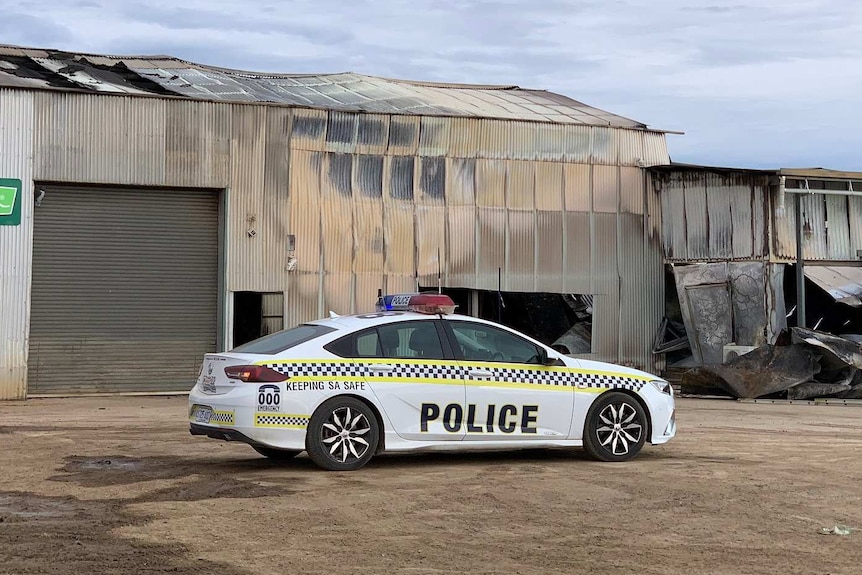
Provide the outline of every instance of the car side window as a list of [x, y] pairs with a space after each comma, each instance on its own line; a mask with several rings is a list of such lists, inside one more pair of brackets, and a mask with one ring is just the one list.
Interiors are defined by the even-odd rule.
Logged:
[[325, 346], [327, 350], [342, 357], [401, 359], [445, 359], [443, 348], [435, 323], [428, 321], [411, 321], [384, 325], [344, 337]]
[[458, 345], [465, 360], [470, 361], [490, 361], [512, 363], [541, 364], [539, 349], [535, 344], [504, 330], [489, 325], [466, 322], [453, 321], [449, 323], [454, 333]]

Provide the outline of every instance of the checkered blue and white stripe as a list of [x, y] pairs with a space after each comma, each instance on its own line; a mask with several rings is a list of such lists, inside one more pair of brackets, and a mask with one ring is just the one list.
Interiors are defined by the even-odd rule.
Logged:
[[[336, 379], [340, 377], [362, 377], [371, 379], [380, 378], [392, 378], [410, 380], [420, 382], [424, 380], [463, 380], [483, 381], [471, 378], [469, 372], [474, 368], [450, 363], [433, 364], [382, 361], [378, 364], [392, 366], [391, 370], [375, 371], [366, 363], [346, 362], [326, 362], [268, 363], [264, 365], [288, 376], [327, 379]], [[530, 384], [538, 386], [585, 388], [600, 389], [625, 389], [639, 391], [647, 383], [639, 378], [600, 373], [582, 372], [566, 369], [533, 369], [527, 368], [483, 366], [483, 369], [492, 373], [487, 382]]]

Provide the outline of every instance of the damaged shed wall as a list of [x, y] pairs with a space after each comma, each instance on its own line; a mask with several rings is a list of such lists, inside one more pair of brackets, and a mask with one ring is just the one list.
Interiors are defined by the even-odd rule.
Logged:
[[767, 232], [768, 188], [768, 175], [758, 172], [736, 171], [712, 171], [708, 169], [675, 169], [671, 166], [652, 173], [654, 184], [660, 191], [663, 215], [663, 248], [666, 262], [689, 262], [736, 261], [768, 258]]
[[[439, 249], [444, 286], [496, 290], [498, 267], [503, 269], [503, 290], [595, 294], [593, 353], [597, 358], [655, 369], [650, 343], [661, 319], [664, 303], [659, 198], [639, 164], [661, 164], [669, 162], [663, 134], [644, 130], [475, 118], [367, 114], [276, 106], [110, 95], [0, 89], [0, 124], [6, 173], [20, 174], [29, 198], [34, 181], [136, 186], [226, 189], [226, 290], [285, 293], [285, 326], [321, 316], [330, 310], [343, 313], [372, 310], [378, 287], [391, 292], [414, 290], [417, 275], [422, 285], [436, 285]], [[22, 397], [26, 386], [27, 324], [32, 220], [28, 200], [21, 226], [0, 231], [0, 260], [6, 262], [0, 332], [0, 397]]]

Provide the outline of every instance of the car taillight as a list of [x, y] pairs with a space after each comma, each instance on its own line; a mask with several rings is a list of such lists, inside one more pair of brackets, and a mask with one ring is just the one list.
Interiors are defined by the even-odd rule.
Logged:
[[280, 382], [289, 379], [288, 376], [268, 367], [256, 365], [240, 365], [236, 366], [229, 366], [224, 369], [226, 376], [230, 379], [237, 379], [242, 381], [255, 383], [260, 382]]

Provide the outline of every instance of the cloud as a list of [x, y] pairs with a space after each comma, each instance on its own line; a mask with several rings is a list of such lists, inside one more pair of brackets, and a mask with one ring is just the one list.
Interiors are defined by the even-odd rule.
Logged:
[[862, 4], [851, 0], [757, 0], [699, 3], [688, 0], [496, 0], [294, 0], [290, 2], [243, 0], [188, 0], [181, 5], [163, 0], [50, 2], [35, 0], [1, 5], [0, 35], [4, 41], [34, 46], [101, 53], [165, 53], [201, 63], [259, 71], [302, 72], [354, 71], [383, 76], [428, 80], [517, 85], [552, 90], [657, 127], [686, 131], [687, 136], [668, 136], [674, 160], [723, 165], [771, 166], [817, 165], [862, 171], [862, 130], [853, 129], [862, 77], [857, 71], [862, 54]]

